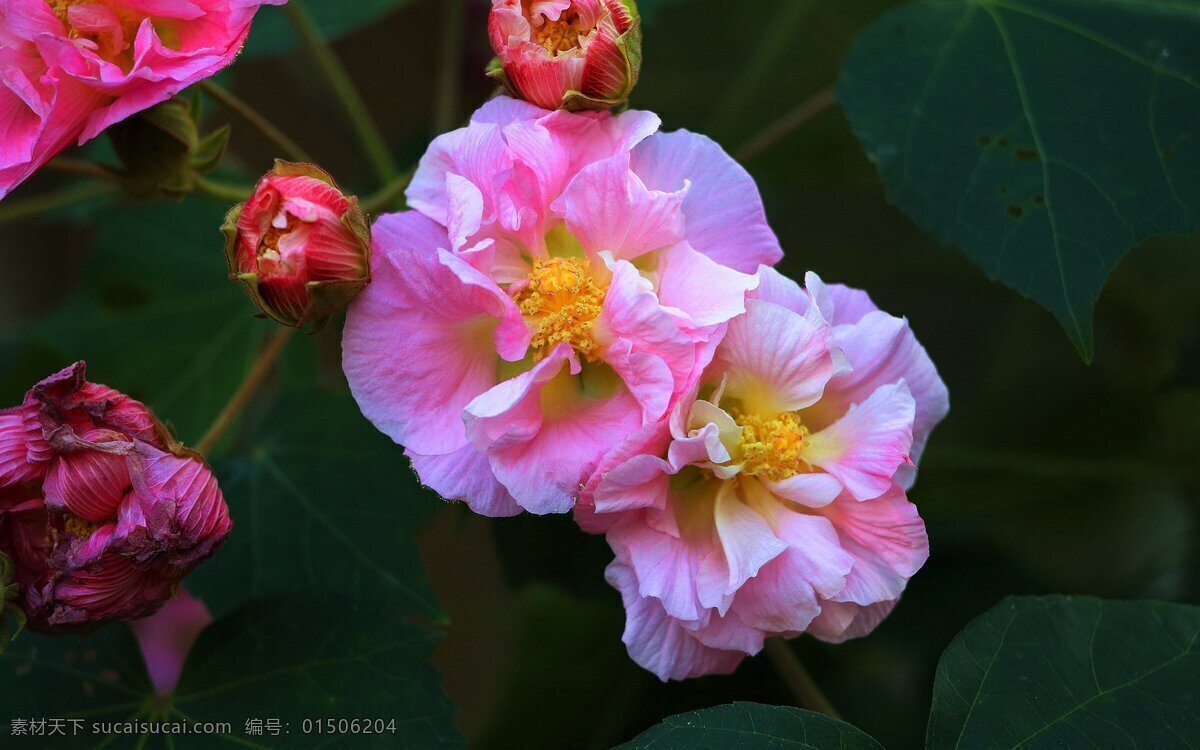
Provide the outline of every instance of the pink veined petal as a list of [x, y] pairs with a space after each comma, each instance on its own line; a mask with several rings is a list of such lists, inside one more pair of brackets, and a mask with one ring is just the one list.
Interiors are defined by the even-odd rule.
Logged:
[[60, 455], [46, 477], [43, 488], [47, 505], [52, 508], [69, 512], [87, 521], [98, 523], [114, 519], [119, 505], [132, 487], [126, 454], [133, 444], [115, 433], [85, 434], [85, 440], [105, 441], [100, 446], [114, 448], [113, 452], [86, 449]]
[[723, 615], [712, 614], [703, 626], [691, 630], [693, 637], [707, 647], [728, 651], [744, 652], [748, 655], [755, 655], [761, 651], [767, 634], [761, 629], [750, 626], [743, 622], [736, 611], [732, 610]]
[[844, 490], [842, 482], [833, 475], [820, 472], [803, 473], [778, 481], [764, 480], [763, 484], [772, 494], [799, 505], [814, 508], [824, 507], [838, 498]]
[[746, 655], [742, 652], [715, 649], [705, 646], [675, 619], [667, 616], [659, 601], [651, 597], [643, 597], [638, 593], [636, 578], [631, 570], [615, 560], [606, 570], [606, 580], [620, 592], [626, 609], [626, 626], [622, 638], [633, 660], [641, 666], [657, 675], [664, 682], [672, 679], [679, 680], [710, 674], [727, 674], [733, 671]]
[[[349, 309], [343, 337], [343, 366], [352, 391], [365, 416], [392, 439], [423, 455], [440, 455], [452, 452], [468, 444], [461, 417], [466, 404], [497, 383], [497, 342], [506, 341], [501, 353], [519, 359], [530, 336], [511, 298], [466, 263], [437, 247], [446, 240], [436, 225], [413, 211], [380, 219], [372, 259], [373, 281]], [[524, 339], [513, 342], [502, 337], [509, 332]]]
[[14, 50], [0, 49], [0, 169], [26, 164], [32, 160], [48, 107], [42, 98], [42, 94], [29, 76], [33, 71], [22, 70], [20, 55]]
[[48, 3], [43, 0], [5, 0], [3, 7], [3, 21], [7, 31], [18, 39], [32, 40], [43, 34], [58, 36], [65, 34], [65, 28]]
[[471, 182], [482, 193], [485, 215], [490, 213], [493, 203], [492, 188], [496, 176], [512, 168], [513, 158], [504, 140], [501, 127], [491, 123], [474, 123], [469, 127], [450, 132], [436, 138], [420, 161], [412, 181], [406, 191], [408, 205], [444, 227], [451, 224], [451, 206], [447, 186], [447, 174], [455, 174]]
[[531, 40], [531, 27], [523, 12], [520, 0], [493, 0], [492, 11], [489, 16], [488, 33], [494, 52], [498, 55], [503, 55], [511, 43], [518, 43]]
[[38, 450], [39, 446], [49, 449], [41, 434], [40, 424], [36, 420], [27, 418], [24, 408], [18, 408], [0, 412], [0, 487], [36, 481], [43, 478], [47, 470], [52, 452]]
[[803, 454], [805, 460], [837, 478], [856, 499], [866, 500], [878, 497], [891, 488], [893, 477], [900, 466], [909, 460], [915, 404], [904, 380], [894, 384], [881, 386], [865, 401], [852, 407], [841, 419], [811, 436]]
[[582, 86], [585, 58], [578, 55], [561, 55], [551, 59], [541, 46], [527, 41], [514, 48], [509, 48], [510, 53], [505, 61], [505, 71], [513, 87], [525, 98], [536, 105], [549, 109], [560, 107], [566, 93], [573, 90], [578, 91]]
[[667, 615], [685, 621], [697, 621], [704, 615], [705, 608], [699, 600], [696, 580], [698, 566], [704, 557], [713, 553], [712, 540], [691, 540], [674, 536], [651, 527], [635, 514], [629, 514], [609, 531], [607, 538], [618, 559], [636, 575], [638, 595], [655, 598]]
[[681, 209], [688, 190], [686, 184], [671, 192], [649, 190], [630, 169], [629, 153], [622, 153], [588, 166], [573, 179], [561, 198], [553, 204], [553, 209], [563, 215], [571, 232], [590, 255], [609, 250], [617, 260], [631, 260], [648, 252], [673, 245], [684, 236], [684, 215]]
[[125, 620], [148, 616], [158, 609], [169, 597], [174, 582], [151, 571], [143, 570], [126, 558], [114, 555], [106, 555], [97, 562], [85, 568], [74, 570], [57, 581], [54, 587], [53, 609], [47, 620], [53, 626], [73, 626], [95, 621], [110, 620]]
[[810, 634], [824, 641], [837, 644], [869, 634], [888, 616], [898, 603], [897, 599], [864, 606], [843, 602], [827, 601], [823, 603], [821, 615], [813, 622], [809, 629]]
[[180, 588], [176, 596], [172, 597], [158, 612], [149, 617], [131, 621], [130, 626], [136, 638], [152, 683], [157, 694], [162, 696], [170, 695], [178, 685], [189, 652], [203, 630], [213, 622], [213, 617], [204, 603], [190, 594], [186, 588]]
[[582, 369], [569, 345], [561, 344], [531, 370], [497, 386], [467, 405], [464, 419], [468, 436], [477, 446], [486, 451], [495, 474], [522, 507], [536, 514], [569, 512], [584, 481], [589, 477], [607, 450], [643, 424], [641, 408], [625, 388], [606, 398], [594, 399], [582, 394], [576, 379]]
[[802, 316], [806, 316], [811, 305], [811, 298], [801, 285], [792, 279], [785, 276], [775, 269], [768, 266], [760, 266], [757, 272], [758, 284], [756, 288], [748, 294], [749, 298], [770, 302], [790, 310]]
[[610, 473], [617, 470], [632, 459], [643, 455], [656, 456], [663, 454], [671, 442], [671, 435], [666, 422], [658, 421], [647, 425], [625, 437], [601, 459], [596, 469], [581, 490], [579, 500], [575, 508], [575, 519], [587, 533], [605, 533], [620, 517], [619, 511], [624, 508], [614, 508], [617, 512], [609, 513], [608, 506], [602, 505], [612, 500], [620, 503], [627, 489], [634, 489], [629, 483], [638, 481], [638, 472], [628, 475], [619, 475], [607, 489], [601, 507], [597, 507], [596, 494], [601, 491]]
[[[901, 466], [896, 481], [904, 488], [910, 487], [915, 477], [915, 466], [933, 429], [949, 412], [948, 391], [930, 357], [917, 340], [906, 321], [878, 311], [863, 313], [854, 324], [839, 324], [834, 331], [835, 340], [853, 366], [852, 371], [834, 378], [827, 389], [828, 408], [841, 411], [849, 405], [866, 399], [880, 385], [904, 380], [916, 402], [912, 446], [909, 454], [914, 466]], [[855, 308], [839, 299], [838, 310]]]
[[750, 299], [746, 304], [747, 312], [731, 321], [725, 338], [717, 351], [713, 369], [728, 376], [728, 392], [740, 396], [752, 411], [763, 415], [803, 409], [818, 402], [835, 370], [832, 336], [828, 331], [816, 327], [803, 317], [773, 303]]
[[505, 517], [519, 515], [523, 510], [512, 497], [504, 486], [494, 477], [486, 455], [473, 445], [467, 445], [449, 454], [432, 456], [419, 455], [410, 451], [406, 452], [422, 482], [446, 499], [465, 502], [474, 512], [491, 517]]
[[584, 95], [603, 100], [617, 100], [626, 96], [631, 84], [630, 78], [631, 70], [625, 54], [618, 44], [615, 28], [600, 25], [589, 41], [585, 53], [586, 60], [581, 79], [580, 90]]
[[928, 539], [924, 524], [916, 508], [897, 486], [877, 499], [858, 503], [848, 496], [818, 511], [834, 525], [842, 548], [855, 559], [847, 580], [846, 589], [832, 599], [866, 606], [899, 599], [909, 578], [923, 566], [929, 555]]
[[691, 247], [687, 242], [680, 242], [661, 252], [658, 267], [659, 281], [657, 289], [662, 306], [678, 309], [686, 316], [689, 329], [694, 331], [726, 322], [745, 311], [746, 293], [758, 286], [757, 276], [748, 275], [719, 264]]
[[727, 612], [737, 592], [745, 582], [755, 576], [761, 568], [784, 551], [788, 546], [778, 539], [764, 519], [739, 498], [733, 482], [722, 481], [717, 491], [714, 512], [716, 533], [719, 541], [718, 553], [709, 555], [702, 560], [696, 579], [696, 586], [701, 605], [706, 608], [714, 608], [722, 616]]
[[633, 152], [631, 167], [649, 189], [672, 193], [690, 184], [682, 209], [686, 223], [685, 239], [697, 250], [723, 265], [748, 274], [754, 274], [760, 265], [775, 265], [782, 257], [782, 249], [767, 221], [760, 195], [753, 178], [718, 145], [707, 137], [684, 131], [660, 133], [642, 142]]

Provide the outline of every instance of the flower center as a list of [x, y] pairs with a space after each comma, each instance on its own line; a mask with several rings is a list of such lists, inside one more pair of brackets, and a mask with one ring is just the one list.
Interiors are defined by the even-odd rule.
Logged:
[[64, 514], [64, 530], [76, 538], [87, 539], [91, 537], [101, 524], [93, 523], [72, 514]]
[[802, 455], [807, 444], [809, 432], [795, 413], [787, 412], [768, 420], [756, 415], [735, 415], [734, 420], [744, 429], [740, 445], [742, 456], [742, 473], [761, 477], [773, 481], [780, 481], [810, 470], [810, 466]]
[[539, 358], [560, 343], [567, 343], [590, 360], [599, 347], [593, 337], [593, 326], [602, 309], [606, 291], [595, 283], [588, 272], [587, 261], [577, 258], [552, 258], [535, 261], [528, 285], [517, 294], [516, 301], [522, 314], [534, 328], [531, 347], [537, 350]]
[[580, 37], [581, 31], [579, 13], [573, 9], [563, 11], [558, 20], [551, 20], [544, 15], [542, 17], [544, 22], [541, 26], [535, 27], [533, 33], [535, 41], [546, 49], [553, 58], [560, 54], [580, 47]]

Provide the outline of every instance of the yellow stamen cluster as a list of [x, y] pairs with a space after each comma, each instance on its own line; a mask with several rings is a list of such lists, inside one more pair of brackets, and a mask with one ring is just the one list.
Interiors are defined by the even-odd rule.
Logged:
[[586, 260], [575, 258], [552, 258], [535, 262], [528, 284], [515, 298], [522, 315], [534, 328], [531, 345], [542, 357], [548, 350], [561, 343], [568, 343], [579, 353], [590, 359], [599, 347], [593, 337], [593, 326], [602, 309], [606, 291], [597, 285], [589, 275]]
[[69, 9], [72, 5], [77, 4], [80, 0], [46, 0], [51, 9], [63, 22], [69, 26], [68, 19], [68, 13]]
[[754, 415], [735, 415], [735, 422], [743, 428], [741, 447], [743, 473], [762, 477], [772, 481], [780, 481], [809, 470], [809, 466], [803, 457], [809, 433], [796, 414], [788, 412], [769, 419]]
[[540, 27], [534, 26], [534, 40], [548, 51], [552, 57], [580, 47], [580, 41], [579, 14], [573, 10], [568, 10], [563, 12], [558, 20], [550, 20], [543, 15], [543, 23]]
[[91, 522], [69, 513], [64, 515], [64, 530], [77, 538], [85, 539], [90, 538], [95, 531], [100, 527], [100, 524]]

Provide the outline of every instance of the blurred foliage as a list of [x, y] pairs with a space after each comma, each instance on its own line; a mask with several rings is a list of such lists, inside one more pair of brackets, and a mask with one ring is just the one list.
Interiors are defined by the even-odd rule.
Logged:
[[1053, 311], [1086, 359], [1093, 356], [1092, 307], [1111, 271], [1130, 248], [1150, 235], [1200, 231], [1200, 172], [1192, 167], [1200, 156], [1200, 58], [1193, 42], [1200, 30], [1200, 3], [1079, 3], [1072, 0], [1043, 0], [1029, 4], [1015, 0], [952, 3], [924, 0], [890, 12], [864, 32], [845, 65], [837, 94], [870, 158], [879, 166], [891, 199], [942, 242], [960, 247], [992, 277], [1003, 281]]
[[735, 747], [744, 750], [783, 750], [788, 747], [803, 750], [827, 750], [835, 747], [841, 750], [881, 750], [881, 746], [871, 738], [847, 724], [817, 713], [795, 708], [740, 702], [729, 705], [673, 716], [616, 750], [721, 750]]
[[[210, 748], [217, 744], [259, 748], [276, 746], [282, 740], [269, 734], [247, 738], [246, 720], [277, 720], [286, 746], [333, 747], [336, 739], [318, 734], [306, 737], [303, 721], [326, 717], [376, 719], [395, 720], [394, 731], [355, 737], [355, 748], [419, 747], [433, 749], [462, 747], [452, 723], [454, 708], [438, 690], [439, 676], [424, 660], [438, 639], [429, 630], [400, 621], [398, 613], [380, 604], [359, 604], [339, 596], [315, 595], [259, 600], [219, 620], [204, 630], [192, 651], [178, 689], [169, 701], [154, 695], [130, 630], [122, 627], [107, 628], [87, 638], [28, 636], [0, 658], [0, 666], [6, 673], [5, 718], [62, 719], [65, 737], [30, 736], [6, 738], [4, 747], [95, 747], [99, 736], [91, 731], [93, 722], [229, 722], [232, 726], [229, 734], [188, 736], [124, 731], [108, 735], [100, 744], [112, 748]], [[84, 721], [76, 735], [70, 717]]]
[[[935, 242], [888, 202], [880, 178], [840, 113], [832, 108], [745, 158], [787, 254], [781, 269], [795, 278], [815, 269], [826, 279], [868, 289], [881, 308], [908, 317], [951, 389], [952, 414], [933, 437], [912, 496], [928, 523], [933, 555], [895, 612], [871, 637], [834, 647], [801, 637], [794, 648], [845, 719], [890, 749], [922, 746], [939, 657], [964, 626], [1009, 595], [1057, 592], [1200, 603], [1197, 530], [1200, 496], [1200, 237], [1155, 239], [1132, 250], [1117, 265], [1096, 306], [1096, 360], [1087, 367], [1067, 345], [1053, 316], [988, 280], [966, 257]], [[212, 457], [234, 514], [235, 531], [226, 548], [196, 573], [193, 586], [234, 624], [252, 603], [283, 593], [309, 605], [278, 651], [299, 651], [374, 606], [361, 601], [326, 608], [330, 586], [404, 610], [404, 619], [353, 619], [419, 655], [440, 635], [424, 621], [450, 619], [432, 658], [460, 712], [455, 723], [474, 747], [501, 748], [519, 726], [522, 750], [610, 747], [629, 740], [672, 716], [740, 700], [775, 705], [795, 702], [765, 656], [748, 660], [734, 675], [663, 685], [624, 655], [620, 598], [602, 580], [611, 553], [602, 539], [583, 536], [569, 518], [469, 519], [444, 509], [422, 550], [432, 589], [409, 545], [439, 504], [417, 485], [399, 450], [361, 419], [345, 392], [335, 325], [318, 336], [293, 340], [279, 373]], [[195, 442], [230, 396], [271, 330], [225, 274], [219, 231], [224, 206], [193, 196], [181, 204], [95, 200], [37, 220], [0, 226], [0, 405], [16, 404], [31, 383], [76, 359], [88, 359], [92, 377], [146, 400], [188, 441]], [[734, 154], [835, 81], [857, 35], [899, 3], [889, 0], [836, 3], [764, 0], [749, 11], [718, 0], [647, 0], [646, 64], [631, 104], [661, 113], [665, 128], [707, 132]], [[467, 13], [457, 76], [439, 70], [443, 0], [417, 0], [397, 5], [309, 0], [311, 9], [340, 39], [336, 46], [401, 164], [415, 163], [444, 115], [435, 102], [449, 89], [453, 120], [461, 120], [495, 90], [480, 73], [489, 58], [485, 0], [463, 0]], [[343, 118], [328, 116], [331, 103], [312, 95], [312, 70], [298, 57], [247, 54], [221, 81], [282, 127], [344, 185], [365, 195], [379, 187]], [[203, 132], [234, 125], [222, 175], [246, 182], [271, 167], [270, 144], [230, 113], [207, 106]], [[443, 729], [447, 709], [433, 673], [399, 660], [416, 675], [410, 706], [425, 705]], [[109, 628], [80, 645], [22, 636], [48, 660], [88, 647], [103, 655], [125, 631]], [[14, 200], [57, 189], [79, 178], [45, 172], [21, 188]], [[238, 693], [239, 703], [254, 709], [286, 685], [264, 682], [262, 691]], [[230, 646], [209, 642], [214, 659], [225, 660], [238, 646], [232, 630], [221, 630]], [[114, 163], [114, 153], [101, 138], [84, 153]], [[268, 8], [250, 43], [271, 30]], [[343, 690], [371, 701], [370, 684]], [[103, 706], [105, 686], [93, 680], [95, 704]], [[245, 637], [270, 641], [266, 627]]]

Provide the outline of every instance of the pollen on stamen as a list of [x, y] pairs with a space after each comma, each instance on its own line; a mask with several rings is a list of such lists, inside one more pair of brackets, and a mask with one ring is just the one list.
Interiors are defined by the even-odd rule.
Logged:
[[788, 412], [769, 419], [756, 415], [734, 414], [735, 422], [743, 428], [741, 447], [743, 473], [774, 481], [780, 481], [810, 470], [810, 466], [802, 455], [807, 445], [809, 430], [802, 423], [796, 414]]
[[554, 258], [535, 262], [528, 285], [516, 295], [519, 310], [533, 328], [531, 346], [539, 358], [559, 343], [567, 343], [588, 359], [593, 359], [598, 349], [593, 333], [594, 323], [602, 309], [606, 291], [595, 283], [588, 272], [586, 261], [575, 258]]
[[542, 15], [544, 23], [534, 29], [534, 40], [546, 49], [552, 57], [580, 47], [580, 31], [577, 27], [579, 17], [577, 11], [564, 11], [558, 20], [551, 20]]

